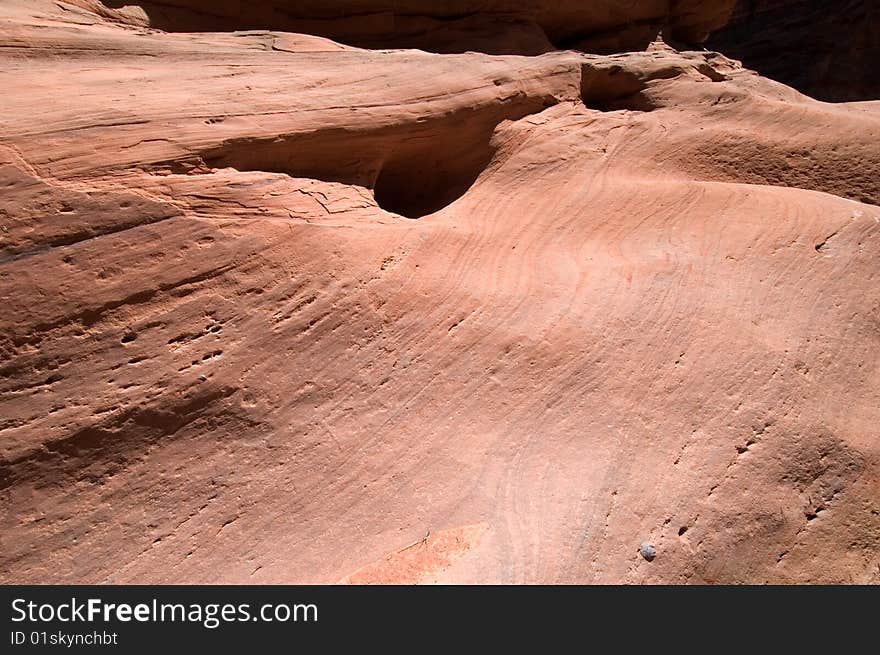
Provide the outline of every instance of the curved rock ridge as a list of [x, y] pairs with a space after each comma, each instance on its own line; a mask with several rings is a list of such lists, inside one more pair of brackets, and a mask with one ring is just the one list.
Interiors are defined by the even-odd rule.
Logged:
[[447, 53], [472, 50], [494, 54], [539, 54], [554, 49], [576, 49], [597, 53], [643, 50], [663, 29], [674, 38], [690, 44], [702, 43], [711, 31], [725, 23], [735, 0], [639, 0], [622, 3], [615, 0], [446, 0], [437, 3], [420, 0], [332, 0], [314, 3], [301, 0], [155, 0], [143, 2], [130, 0], [70, 0], [80, 6], [112, 19], [176, 32], [250, 30], [275, 30], [313, 34], [367, 48], [414, 48]]
[[85, 3], [12, 0], [0, 8], [0, 121], [0, 568], [0, 581], [28, 583], [880, 583], [880, 210], [880, 103], [820, 103], [712, 51], [677, 51], [657, 41], [644, 52], [607, 55], [553, 52], [534, 57], [360, 49], [315, 36], [281, 32], [169, 33], [121, 22]]

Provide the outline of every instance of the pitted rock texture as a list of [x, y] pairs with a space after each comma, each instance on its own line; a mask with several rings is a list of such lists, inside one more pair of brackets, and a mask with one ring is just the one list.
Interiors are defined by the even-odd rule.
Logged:
[[[658, 42], [642, 52], [606, 55], [556, 51], [534, 57], [360, 49], [316, 35], [281, 32], [167, 32], [123, 22], [96, 4], [12, 0], [0, 8], [0, 128], [0, 582], [279, 583], [783, 583], [880, 581], [880, 157], [880, 103], [824, 104], [755, 74], [719, 53], [672, 50]], [[652, 562], [639, 553], [642, 542], [656, 549]]]

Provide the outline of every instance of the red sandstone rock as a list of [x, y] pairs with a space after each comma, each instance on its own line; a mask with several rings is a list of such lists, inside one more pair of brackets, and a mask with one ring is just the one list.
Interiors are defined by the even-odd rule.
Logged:
[[270, 29], [315, 34], [366, 47], [416, 48], [440, 52], [462, 52], [469, 49], [496, 54], [536, 54], [563, 47], [576, 47], [593, 52], [615, 52], [645, 48], [663, 28], [674, 37], [695, 45], [704, 41], [711, 31], [724, 25], [732, 11], [736, 0], [636, 0], [624, 3], [614, 0], [485, 0], [325, 0], [319, 3], [303, 0], [108, 0], [69, 0], [72, 4], [115, 21], [173, 31], [204, 31]]
[[[873, 582], [880, 580], [880, 356], [880, 261], [880, 103], [825, 105], [751, 72], [720, 54], [653, 48], [608, 56], [553, 51], [537, 57], [363, 50], [314, 36], [275, 32], [171, 34], [126, 23], [94, 2], [13, 2], [1, 8], [0, 175], [0, 354], [0, 483], [2, 582], [404, 582], [600, 583]], [[657, 552], [650, 562], [639, 551], [644, 543]]]

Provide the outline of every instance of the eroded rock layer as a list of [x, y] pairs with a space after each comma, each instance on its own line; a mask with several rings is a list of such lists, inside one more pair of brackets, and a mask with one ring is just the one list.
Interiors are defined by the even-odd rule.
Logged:
[[723, 55], [653, 46], [643, 52], [602, 56], [557, 51], [535, 57], [362, 50], [314, 36], [282, 32], [172, 34], [124, 23], [89, 3], [5, 2], [0, 19], [0, 108], [0, 357], [0, 578], [3, 582], [280, 583], [323, 582], [877, 582], [880, 577], [880, 286], [880, 103], [825, 105], [750, 72]]

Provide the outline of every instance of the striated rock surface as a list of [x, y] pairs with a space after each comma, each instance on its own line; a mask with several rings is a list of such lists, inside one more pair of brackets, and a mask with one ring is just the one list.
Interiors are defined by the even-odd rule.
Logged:
[[643, 52], [603, 55], [556, 51], [533, 57], [362, 49], [328, 40], [328, 31], [166, 32], [120, 17], [138, 12], [96, 2], [11, 2], [0, 8], [0, 190], [0, 578], [3, 582], [278, 583], [312, 582], [695, 583], [880, 582], [880, 157], [880, 103], [824, 104], [762, 77], [719, 53], [672, 50], [658, 42]]

